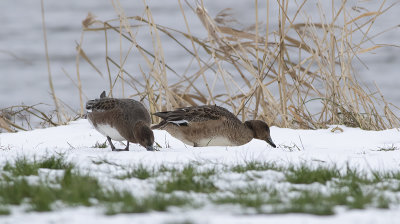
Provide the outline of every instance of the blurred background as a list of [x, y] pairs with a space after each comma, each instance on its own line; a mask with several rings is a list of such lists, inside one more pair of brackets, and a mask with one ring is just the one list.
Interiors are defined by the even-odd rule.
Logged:
[[[0, 108], [23, 104], [28, 105], [40, 103], [53, 104], [48, 83], [48, 77], [43, 38], [41, 4], [39, 0], [1, 0], [0, 5], [1, 10], [0, 17], [2, 27], [0, 31], [0, 69], [1, 73], [0, 84]], [[79, 97], [78, 90], [68, 76], [75, 80], [77, 71], [76, 60], [76, 47], [80, 40], [82, 29], [82, 22], [90, 11], [98, 19], [103, 21], [118, 18], [113, 2], [108, 0], [86, 0], [52, 1], [44, 0], [45, 19], [51, 70], [53, 78], [55, 93], [63, 102], [75, 110], [79, 111]], [[399, 25], [400, 5], [396, 4], [375, 21], [374, 30], [369, 32], [369, 36], [380, 35], [372, 40], [374, 44], [389, 44], [393, 47], [383, 47], [361, 54], [354, 61], [355, 71], [360, 82], [372, 88], [375, 82], [388, 101], [400, 106], [399, 86], [400, 82], [399, 74], [400, 66], [400, 30]], [[215, 16], [222, 10], [230, 7], [233, 16], [237, 21], [233, 26], [243, 28], [254, 25], [255, 17], [255, 3], [251, 1], [224, 1], [204, 0], [204, 5], [210, 15]], [[180, 30], [186, 31], [185, 24], [178, 1], [147, 1], [155, 23]], [[104, 31], [86, 33], [82, 46], [85, 52], [104, 75], [108, 72], [105, 63], [105, 48]], [[94, 69], [87, 63], [82, 63], [82, 58], [79, 66], [83, 91], [85, 98], [95, 98], [104, 90], [108, 90], [107, 77], [96, 75]], [[167, 62], [179, 74], [184, 73], [188, 63], [180, 52], [176, 50], [170, 39], [162, 40], [163, 50]], [[190, 25], [192, 34], [199, 37], [206, 38], [206, 34], [200, 20], [186, 4], [182, 2], [183, 9]], [[144, 6], [143, 1], [131, 1], [120, 0], [126, 16], [144, 16]], [[379, 9], [381, 1], [349, 1], [349, 5], [353, 5], [354, 9], [367, 9], [373, 11]], [[311, 16], [319, 16], [317, 1], [310, 1], [304, 7]], [[278, 25], [278, 16], [277, 11], [271, 9], [268, 17], [271, 30]], [[258, 2], [259, 21], [265, 21], [267, 17], [266, 12], [266, 1]], [[109, 51], [118, 55], [120, 44], [110, 42]], [[295, 1], [289, 1], [289, 10], [294, 12], [299, 3]], [[135, 57], [128, 59], [127, 64], [135, 64]], [[387, 1], [384, 6], [389, 6], [399, 1]], [[48, 106], [42, 110], [53, 110], [54, 106]], [[138, 39], [149, 38], [138, 33]], [[329, 4], [319, 3], [324, 7], [330, 8]], [[131, 74], [139, 78], [141, 74]], [[122, 96], [118, 91], [114, 96]]]

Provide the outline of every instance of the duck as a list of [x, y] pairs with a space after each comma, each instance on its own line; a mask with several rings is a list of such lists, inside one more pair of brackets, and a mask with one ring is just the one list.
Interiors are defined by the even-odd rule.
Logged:
[[152, 129], [164, 130], [184, 143], [195, 147], [216, 146], [236, 146], [243, 145], [251, 141], [253, 138], [263, 140], [276, 149], [276, 146], [272, 140], [270, 134], [270, 129], [266, 122], [259, 120], [248, 120], [243, 123], [233, 114], [225, 108], [215, 105], [204, 105], [202, 106], [196, 106], [179, 108], [172, 111], [157, 112], [152, 114], [162, 119], [161, 123], [151, 126]]
[[[154, 151], [153, 145], [154, 143], [154, 133], [150, 127], [151, 123], [151, 119], [150, 114], [143, 104], [133, 99], [123, 99], [106, 97], [106, 93], [104, 90], [98, 99], [90, 100], [86, 102], [86, 109], [88, 110], [87, 117], [90, 124], [99, 132], [106, 137], [111, 147], [112, 151], [129, 151], [129, 143], [137, 143], [145, 148], [149, 151]], [[112, 140], [117, 141], [127, 141], [126, 147], [123, 149], [118, 149], [113, 145]]]

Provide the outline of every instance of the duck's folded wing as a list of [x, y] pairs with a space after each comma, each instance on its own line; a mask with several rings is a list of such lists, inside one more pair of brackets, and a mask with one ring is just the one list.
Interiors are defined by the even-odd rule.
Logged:
[[214, 112], [211, 108], [207, 107], [187, 107], [183, 108], [180, 108], [176, 110], [173, 111], [159, 112], [153, 114], [155, 115], [162, 118], [165, 122], [171, 123], [180, 126], [187, 126], [189, 123], [194, 122], [199, 122], [211, 120], [217, 120], [221, 118], [220, 115], [214, 113]]

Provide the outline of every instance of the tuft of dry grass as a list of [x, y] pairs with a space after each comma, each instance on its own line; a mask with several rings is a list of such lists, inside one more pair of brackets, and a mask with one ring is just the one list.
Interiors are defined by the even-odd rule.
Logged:
[[[10, 132], [25, 131], [34, 129], [40, 127], [45, 128], [43, 127], [57, 126], [61, 124], [54, 119], [56, 116], [56, 111], [50, 112], [44, 112], [47, 110], [42, 106], [46, 106], [43, 104], [37, 104], [29, 106], [25, 105], [19, 105], [11, 106], [6, 108], [0, 109], [0, 133], [4, 131], [6, 132]], [[66, 123], [76, 120], [81, 117], [79, 115], [64, 117]]]

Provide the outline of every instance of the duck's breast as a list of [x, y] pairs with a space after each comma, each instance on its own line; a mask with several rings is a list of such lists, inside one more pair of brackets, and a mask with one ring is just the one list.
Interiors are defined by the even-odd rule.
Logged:
[[198, 145], [201, 146], [235, 146], [236, 144], [234, 143], [228, 138], [224, 136], [214, 136], [216, 137], [208, 138], [203, 138], [198, 141]]
[[97, 126], [95, 126], [96, 130], [105, 136], [107, 136], [114, 140], [118, 141], [122, 141], [126, 140], [125, 138], [121, 136], [121, 135], [117, 129], [107, 124], [97, 124]]

